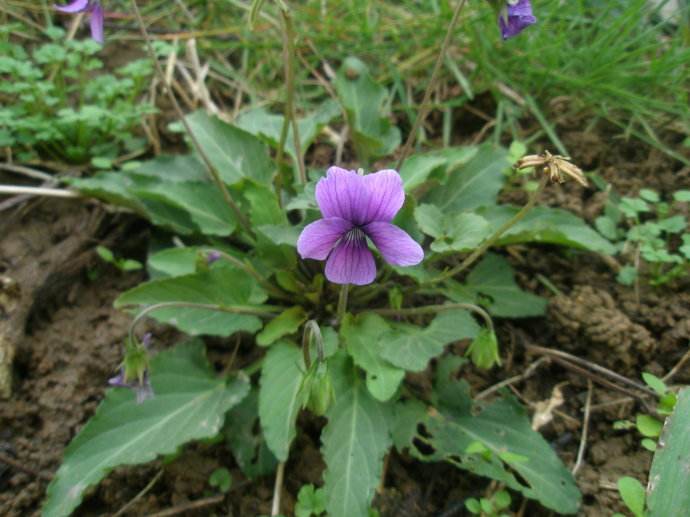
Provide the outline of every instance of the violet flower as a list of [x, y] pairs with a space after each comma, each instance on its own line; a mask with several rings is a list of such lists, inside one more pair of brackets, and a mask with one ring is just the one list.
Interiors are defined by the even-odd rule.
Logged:
[[91, 34], [92, 38], [98, 43], [103, 44], [104, 40], [104, 32], [103, 28], [104, 22], [104, 12], [99, 0], [75, 0], [65, 5], [54, 5], [55, 10], [65, 13], [73, 14], [85, 12], [89, 14]]
[[517, 35], [527, 27], [537, 22], [537, 18], [533, 16], [532, 8], [530, 0], [506, 0], [506, 5], [499, 15], [499, 26], [504, 40]]
[[367, 245], [367, 236], [378, 249], [386, 262], [399, 266], [410, 266], [418, 264], [425, 257], [422, 248], [405, 231], [390, 223], [404, 203], [405, 196], [400, 175], [395, 170], [384, 170], [364, 176], [338, 167], [331, 167], [316, 186], [316, 199], [323, 217], [305, 227], [298, 240], [297, 247], [300, 257], [326, 261], [325, 274], [329, 281], [340, 284], [366, 285], [374, 281], [376, 274], [376, 267], [373, 256]]
[[148, 371], [144, 372], [141, 380], [126, 380], [125, 368], [121, 367], [117, 376], [109, 379], [108, 384], [114, 387], [122, 387], [132, 389], [134, 390], [137, 404], [141, 404], [145, 401], [154, 397], [154, 392], [149, 379]]

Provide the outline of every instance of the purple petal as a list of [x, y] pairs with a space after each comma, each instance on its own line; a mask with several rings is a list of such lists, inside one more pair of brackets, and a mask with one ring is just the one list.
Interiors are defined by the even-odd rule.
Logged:
[[336, 217], [330, 217], [330, 218], [318, 220], [306, 226], [300, 235], [297, 244], [297, 248], [298, 252], [302, 258], [309, 258], [318, 260], [322, 260], [326, 259], [331, 251], [342, 236], [352, 228], [353, 224], [346, 220]]
[[359, 231], [353, 231], [340, 241], [330, 255], [326, 263], [325, 274], [328, 280], [334, 283], [343, 284], [365, 285], [373, 282], [376, 275], [376, 267], [372, 253], [368, 249], [364, 235]]
[[137, 384], [133, 387], [135, 394], [137, 404], [141, 404], [145, 401], [154, 397], [154, 391], [150, 383], [149, 378], [147, 373], [142, 384]]
[[90, 17], [90, 26], [92, 39], [101, 44], [105, 43], [104, 42], [104, 33], [103, 29], [104, 23], [104, 13], [102, 8], [99, 2], [95, 2], [92, 9]]
[[373, 221], [382, 221], [391, 222], [402, 206], [405, 200], [405, 196], [402, 179], [396, 170], [382, 170], [374, 173], [363, 176], [364, 183], [368, 192], [368, 202], [363, 214], [365, 214], [362, 225]]
[[119, 387], [129, 387], [129, 383], [126, 383], [124, 379], [124, 368], [120, 368], [120, 370], [117, 376], [113, 377], [108, 380], [108, 384], [112, 386]]
[[54, 4], [55, 9], [61, 12], [73, 14], [85, 11], [89, 5], [89, 0], [75, 0], [70, 3], [65, 5], [58, 5]]
[[530, 25], [536, 23], [537, 19], [533, 15], [530, 0], [519, 0], [515, 5], [507, 4], [507, 13], [501, 13], [499, 16], [499, 24], [503, 39], [507, 39], [516, 35]]
[[364, 212], [368, 204], [367, 191], [363, 177], [354, 172], [337, 167], [330, 167], [327, 172], [327, 176], [318, 181], [316, 188], [316, 199], [324, 218], [338, 217], [357, 224], [362, 224]]
[[386, 222], [372, 222], [364, 227], [363, 229], [379, 250], [384, 259], [390, 264], [400, 266], [411, 266], [420, 263], [424, 257], [424, 253], [420, 245], [411, 238], [405, 231], [394, 225]]

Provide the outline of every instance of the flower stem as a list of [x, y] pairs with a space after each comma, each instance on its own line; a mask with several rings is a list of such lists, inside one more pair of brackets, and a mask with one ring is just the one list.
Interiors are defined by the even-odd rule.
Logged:
[[479, 258], [508, 230], [524, 218], [527, 214], [534, 206], [539, 196], [543, 190], [548, 180], [548, 176], [544, 175], [541, 180], [537, 189], [530, 194], [528, 201], [516, 214], [497, 229], [494, 233], [469, 255], [465, 259], [462, 263], [455, 267], [442, 273], [438, 276], [425, 283], [429, 284], [433, 284], [441, 282], [458, 274], [465, 270], [475, 262]]
[[484, 321], [489, 331], [494, 333], [494, 327], [492, 319], [488, 312], [478, 305], [469, 303], [451, 303], [449, 304], [444, 304], [430, 305], [411, 308], [397, 309], [372, 309], [369, 311], [384, 316], [408, 316], [428, 314], [435, 314], [444, 311], [462, 309], [473, 312], [481, 317]]
[[347, 310], [348, 296], [349, 288], [349, 284], [343, 284], [340, 291], [339, 296], [337, 310], [337, 321], [339, 325], [342, 321]]
[[282, 160], [283, 150], [287, 136], [287, 120], [291, 123], [293, 138], [293, 144], [295, 151], [299, 175], [299, 182], [303, 184], [307, 182], [305, 166], [301, 150], [299, 131], [294, 108], [295, 78], [295, 46], [294, 48], [295, 35], [292, 23], [292, 19], [287, 6], [280, 8], [283, 24], [283, 55], [285, 71], [286, 92], [285, 121], [281, 133], [281, 139], [278, 152]]
[[466, 0], [459, 0], [447, 29], [446, 34], [429, 80], [416, 118], [401, 152], [396, 168], [399, 171], [408, 156], [413, 145], [420, 127], [426, 118], [430, 108], [429, 104], [431, 96], [436, 84], [440, 70], [451, 41], [462, 10], [466, 3]]
[[146, 43], [147, 50], [150, 58], [153, 62], [158, 78], [168, 97], [193, 146], [201, 158], [211, 178], [221, 192], [225, 202], [230, 208], [240, 225], [245, 231], [249, 238], [253, 239], [254, 234], [247, 218], [240, 208], [231, 196], [228, 189], [217, 170], [213, 165], [195, 135], [186, 119], [178, 102], [170, 87], [166, 85], [165, 75], [159, 63], [152, 46], [150, 37], [147, 30], [136, 0], [131, 0], [131, 4], [142, 35]]
[[135, 330], [138, 324], [147, 314], [160, 309], [177, 307], [182, 308], [196, 308], [238, 314], [261, 316], [269, 316], [279, 312], [280, 308], [266, 305], [260, 306], [224, 306], [213, 304], [206, 304], [190, 302], [174, 301], [162, 302], [148, 306], [135, 316], [129, 328], [129, 341], [133, 343]]

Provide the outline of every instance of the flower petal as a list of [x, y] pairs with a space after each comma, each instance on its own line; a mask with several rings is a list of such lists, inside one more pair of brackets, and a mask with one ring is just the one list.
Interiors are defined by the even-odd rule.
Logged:
[[318, 181], [316, 188], [316, 199], [324, 218], [337, 217], [359, 224], [363, 222], [362, 216], [363, 210], [367, 205], [367, 191], [364, 184], [363, 177], [354, 172], [337, 167], [330, 167], [327, 172], [327, 176]]
[[89, 3], [89, 0], [75, 0], [65, 5], [60, 5], [54, 4], [54, 8], [60, 12], [69, 13], [77, 13], [85, 11], [88, 7]]
[[363, 176], [364, 183], [368, 192], [366, 209], [364, 218], [361, 224], [365, 224], [375, 221], [391, 222], [402, 206], [405, 200], [405, 194], [402, 179], [396, 170], [387, 169]]
[[360, 238], [343, 238], [331, 253], [327, 261], [325, 271], [326, 278], [333, 283], [344, 284], [365, 285], [373, 282], [376, 275], [376, 267], [373, 256], [367, 246], [364, 236]]
[[400, 266], [411, 266], [420, 263], [424, 257], [424, 253], [420, 245], [411, 238], [405, 231], [394, 225], [386, 222], [379, 222], [368, 223], [363, 229], [379, 250], [384, 259], [390, 264]]
[[104, 24], [104, 12], [100, 3], [101, 2], [96, 2], [93, 6], [90, 17], [90, 26], [92, 39], [101, 44], [105, 43], [104, 42], [104, 32], [103, 28]]
[[306, 226], [298, 238], [297, 247], [298, 252], [302, 258], [309, 258], [319, 260], [325, 260], [338, 241], [353, 225], [349, 221], [336, 217], [324, 219], [320, 219]]
[[499, 15], [499, 25], [501, 30], [502, 36], [504, 40], [517, 35], [525, 28], [537, 22], [537, 18], [533, 16], [532, 8], [530, 0], [519, 0], [515, 5], [507, 4], [507, 11]]

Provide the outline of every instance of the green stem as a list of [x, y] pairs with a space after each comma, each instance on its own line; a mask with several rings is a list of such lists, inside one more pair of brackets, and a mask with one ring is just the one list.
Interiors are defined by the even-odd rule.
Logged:
[[318, 323], [314, 320], [309, 320], [305, 325], [302, 338], [302, 350], [306, 369], [309, 370], [312, 364], [310, 351], [311, 339], [314, 336], [316, 343], [317, 359], [319, 364], [323, 362], [325, 358], [324, 353], [324, 347], [323, 338]]
[[441, 66], [444, 61], [446, 53], [449, 47], [462, 10], [466, 3], [466, 0], [460, 0], [457, 5], [450, 23], [449, 24], [440, 50], [431, 75], [426, 88], [418, 113], [411, 130], [401, 152], [396, 168], [399, 171], [406, 159], [415, 141], [419, 129], [426, 118], [430, 109], [430, 100], [432, 92], [435, 88]]
[[462, 263], [455, 267], [442, 273], [438, 276], [424, 283], [429, 284], [433, 284], [441, 282], [458, 274], [465, 270], [469, 267], [489, 249], [508, 230], [524, 218], [527, 214], [534, 206], [539, 196], [543, 190], [548, 180], [548, 176], [544, 175], [541, 180], [537, 189], [530, 194], [528, 201], [516, 214], [497, 229], [494, 233], [469, 255], [465, 259]]
[[134, 332], [138, 324], [147, 314], [160, 309], [177, 307], [182, 308], [197, 308], [237, 314], [261, 316], [269, 316], [279, 312], [281, 308], [266, 305], [260, 306], [224, 306], [213, 304], [206, 304], [190, 302], [181, 302], [173, 301], [171, 302], [162, 302], [147, 307], [137, 314], [130, 326], [128, 335], [130, 342], [134, 342]]
[[[299, 181], [302, 185], [307, 182], [305, 166], [301, 150], [299, 131], [294, 108], [295, 84], [295, 46], [294, 48], [295, 35], [291, 17], [286, 5], [281, 11], [283, 26], [283, 55], [285, 70], [286, 92], [285, 119], [290, 121], [292, 127], [293, 139], [293, 144], [295, 151], [299, 174]], [[284, 140], [287, 138], [286, 123], [284, 123], [279, 151], [284, 147]]]
[[142, 35], [146, 43], [147, 50], [150, 58], [153, 61], [157, 76], [169, 99], [192, 144], [201, 158], [211, 178], [221, 192], [225, 202], [230, 208], [240, 225], [245, 231], [251, 240], [254, 235], [248, 219], [231, 196], [228, 189], [199, 142], [186, 119], [182, 110], [174, 94], [172, 93], [171, 88], [166, 86], [166, 82], [165, 75], [159, 63], [152, 46], [150, 38], [136, 0], [131, 0], [131, 4]]
[[276, 287], [258, 272], [251, 264], [242, 261], [231, 255], [230, 254], [217, 249], [208, 248], [203, 250], [205, 252], [217, 252], [225, 260], [229, 262], [238, 268], [244, 271], [254, 278], [259, 284], [262, 287], [275, 298], [283, 300], [292, 300], [294, 299]]
[[494, 329], [492, 318], [484, 309], [477, 305], [469, 303], [451, 303], [449, 304], [444, 304], [430, 305], [411, 308], [399, 309], [373, 309], [369, 311], [384, 316], [409, 316], [429, 314], [435, 314], [444, 311], [462, 309], [471, 311], [480, 316], [484, 321], [488, 329], [493, 333]]
[[337, 309], [337, 321], [339, 325], [342, 321], [347, 310], [348, 296], [349, 288], [349, 284], [343, 284], [340, 290]]

